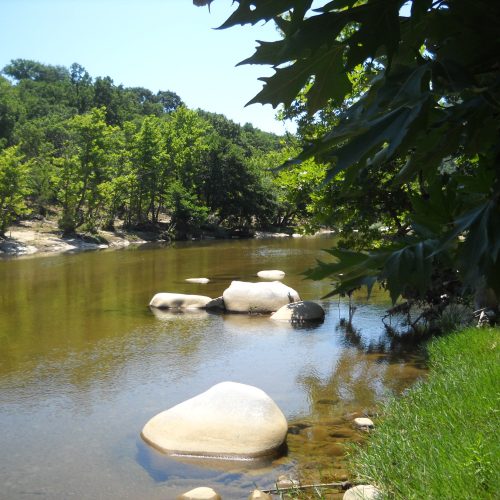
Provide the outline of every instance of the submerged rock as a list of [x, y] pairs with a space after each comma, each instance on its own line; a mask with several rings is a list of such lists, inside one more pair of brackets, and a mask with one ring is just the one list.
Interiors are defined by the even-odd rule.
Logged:
[[148, 306], [163, 309], [190, 309], [205, 308], [206, 304], [212, 300], [210, 297], [198, 295], [194, 295], [175, 293], [157, 293], [152, 299]]
[[300, 297], [295, 290], [278, 281], [253, 283], [237, 281], [233, 281], [230, 286], [223, 293], [223, 298], [226, 309], [233, 312], [246, 312], [265, 313], [277, 311], [282, 306], [292, 302], [300, 301]]
[[287, 321], [293, 323], [316, 322], [324, 321], [325, 311], [319, 304], [311, 301], [301, 301], [284, 305], [273, 314], [271, 316], [272, 320]]
[[272, 500], [272, 496], [260, 490], [256, 489], [249, 495], [248, 500]]
[[263, 270], [256, 273], [259, 278], [271, 280], [280, 280], [284, 278], [285, 276], [285, 272], [280, 270]]
[[215, 491], [211, 488], [207, 487], [198, 487], [187, 492], [179, 496], [177, 500], [221, 500], [221, 496]]
[[212, 457], [232, 459], [239, 458], [245, 459], [277, 454], [285, 441], [288, 427], [286, 419], [276, 403], [263, 391], [253, 386], [232, 382], [221, 382], [205, 392], [158, 414], [146, 423], [141, 434], [144, 440], [161, 451], [169, 454]]

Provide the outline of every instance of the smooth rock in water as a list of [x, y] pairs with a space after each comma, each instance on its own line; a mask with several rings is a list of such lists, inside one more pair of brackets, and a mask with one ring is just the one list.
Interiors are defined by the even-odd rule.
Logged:
[[209, 282], [210, 280], [207, 278], [188, 278], [184, 281], [191, 283], [205, 284]]
[[253, 283], [237, 281], [233, 281], [230, 286], [223, 293], [223, 299], [227, 310], [234, 312], [249, 312], [264, 313], [277, 311], [282, 306], [292, 302], [301, 301], [298, 293], [293, 289], [278, 281]]
[[280, 280], [284, 278], [286, 273], [280, 270], [263, 270], [256, 273], [259, 278], [271, 280]]
[[222, 296], [211, 300], [211, 301], [206, 304], [205, 308], [210, 311], [224, 311], [226, 310], [224, 301]]
[[375, 500], [381, 497], [381, 493], [378, 489], [371, 485], [360, 485], [353, 487], [346, 491], [343, 496], [343, 500]]
[[250, 495], [247, 500], [272, 500], [272, 496], [268, 494], [257, 489], [255, 489]]
[[324, 320], [325, 312], [323, 308], [317, 303], [310, 301], [301, 301], [284, 305], [269, 317], [274, 320], [285, 321], [293, 323], [316, 322], [320, 322]]
[[371, 419], [362, 417], [359, 417], [354, 419], [354, 425], [359, 428], [364, 429], [369, 429], [374, 428], [374, 424], [372, 420]]
[[207, 487], [198, 487], [187, 492], [179, 496], [177, 500], [221, 500], [221, 496], [211, 488]]
[[171, 454], [214, 457], [231, 459], [240, 458], [254, 458], [277, 454], [280, 448], [285, 441], [288, 427], [286, 419], [277, 405], [265, 392], [253, 386], [232, 382], [221, 382], [203, 393], [160, 413], [147, 422], [142, 431], [142, 436], [144, 440], [161, 451]]
[[157, 293], [152, 299], [149, 304], [149, 306], [163, 309], [190, 309], [205, 308], [206, 304], [212, 300], [210, 297], [198, 295], [194, 295], [174, 293]]

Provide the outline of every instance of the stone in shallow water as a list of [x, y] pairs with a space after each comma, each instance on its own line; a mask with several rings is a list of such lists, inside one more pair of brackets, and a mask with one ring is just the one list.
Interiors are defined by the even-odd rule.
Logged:
[[372, 420], [368, 418], [360, 417], [354, 419], [354, 424], [357, 428], [364, 429], [370, 429], [374, 428], [374, 424]]
[[203, 393], [160, 413], [147, 422], [142, 431], [142, 437], [149, 443], [161, 451], [171, 454], [214, 457], [231, 459], [238, 458], [245, 459], [277, 454], [285, 441], [287, 432], [287, 421], [280, 409], [265, 392], [253, 386], [232, 382], [221, 382]]
[[282, 306], [292, 302], [301, 301], [298, 293], [293, 289], [278, 281], [253, 283], [249, 282], [233, 281], [230, 286], [223, 293], [223, 298], [226, 309], [233, 312], [247, 312], [266, 313], [276, 311]]
[[324, 320], [325, 312], [323, 308], [317, 303], [310, 301], [301, 301], [284, 305], [273, 314], [271, 316], [272, 320], [287, 321], [293, 323], [320, 322]]
[[179, 496], [177, 500], [221, 500], [220, 495], [211, 488], [207, 487], [198, 487], [187, 492]]
[[185, 279], [185, 281], [191, 283], [204, 284], [209, 283], [210, 280], [207, 278], [202, 277], [204, 278], [189, 278]]
[[250, 495], [247, 500], [272, 500], [272, 496], [268, 494], [261, 491], [257, 489], [255, 489]]
[[274, 280], [280, 280], [284, 278], [285, 276], [285, 272], [280, 270], [262, 270], [257, 273], [257, 276], [263, 279]]
[[380, 498], [381, 494], [378, 489], [371, 485], [358, 485], [346, 491], [343, 496], [343, 500], [375, 500]]
[[206, 296], [163, 292], [165, 293], [157, 293], [152, 299], [148, 306], [163, 309], [189, 309], [204, 308], [208, 302], [212, 300], [211, 298]]

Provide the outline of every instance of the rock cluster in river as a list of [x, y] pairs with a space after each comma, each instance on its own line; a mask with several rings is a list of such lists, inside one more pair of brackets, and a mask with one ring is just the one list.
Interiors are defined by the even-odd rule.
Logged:
[[[279, 281], [253, 283], [240, 281], [232, 281], [229, 287], [225, 289], [222, 296], [215, 299], [205, 296], [166, 292], [156, 293], [148, 305], [153, 308], [182, 310], [191, 309], [202, 309], [244, 313], [270, 313], [278, 311], [283, 306], [300, 301], [300, 297], [297, 291]], [[310, 301], [293, 310], [294, 314], [290, 316], [291, 320], [300, 317], [304, 322], [310, 315], [315, 321], [321, 314], [322, 308], [317, 304], [315, 308]]]

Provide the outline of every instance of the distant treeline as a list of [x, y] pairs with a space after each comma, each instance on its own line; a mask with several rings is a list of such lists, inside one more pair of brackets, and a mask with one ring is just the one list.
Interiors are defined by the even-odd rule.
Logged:
[[248, 228], [291, 224], [306, 215], [307, 205], [303, 178], [298, 181], [300, 172], [276, 173], [270, 170], [289, 156], [292, 149], [283, 138], [257, 129], [250, 124], [241, 126], [220, 114], [188, 109], [176, 93], [169, 91], [153, 92], [145, 88], [116, 86], [110, 77], [92, 78], [82, 66], [75, 63], [69, 68], [42, 64], [35, 61], [18, 59], [5, 66], [0, 77], [0, 236], [14, 220], [32, 213], [45, 215], [50, 211], [57, 213], [60, 227], [66, 233], [112, 228], [117, 220], [122, 220], [127, 227], [167, 228], [174, 236], [180, 237], [204, 227]]

